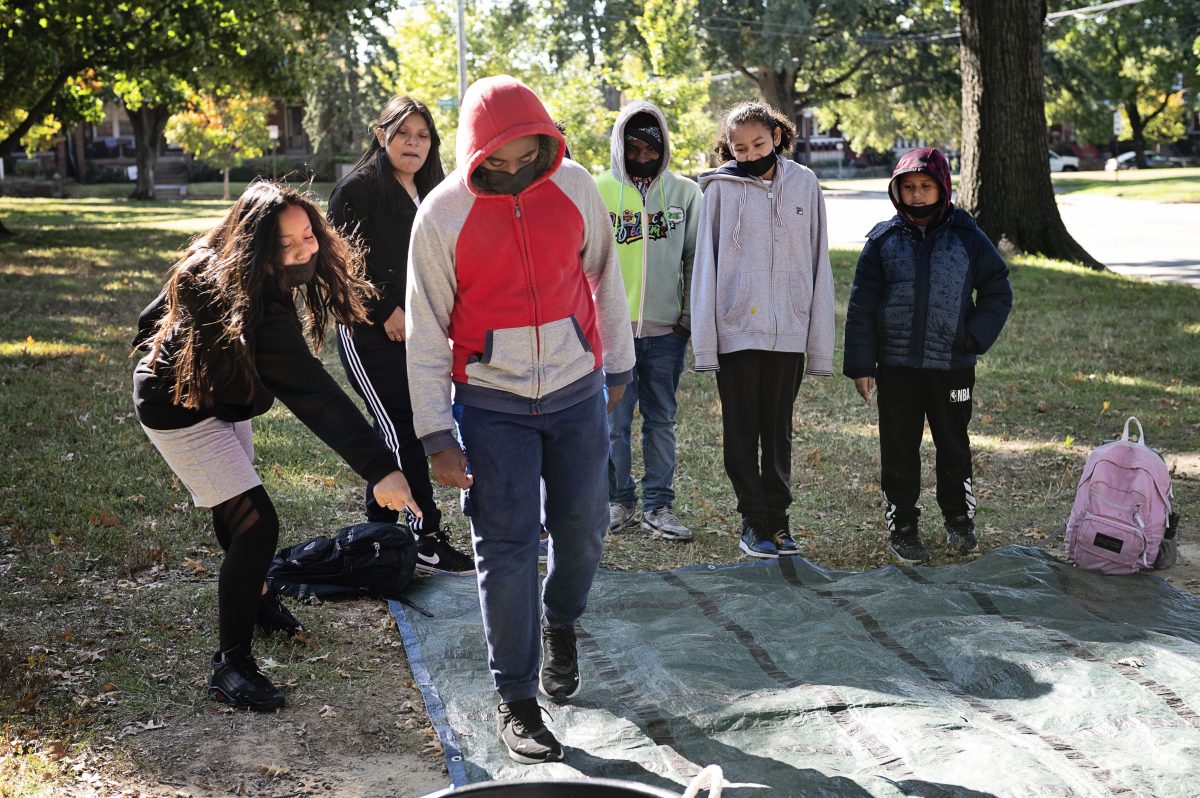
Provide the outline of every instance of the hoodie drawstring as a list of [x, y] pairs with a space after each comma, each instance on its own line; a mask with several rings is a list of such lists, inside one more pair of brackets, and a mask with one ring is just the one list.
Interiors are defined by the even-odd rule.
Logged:
[[738, 221], [733, 233], [733, 244], [735, 249], [739, 251], [742, 249], [740, 242], [740, 234], [744, 210], [747, 199], [747, 187], [745, 181], [739, 181], [741, 188], [741, 193], [738, 216]]

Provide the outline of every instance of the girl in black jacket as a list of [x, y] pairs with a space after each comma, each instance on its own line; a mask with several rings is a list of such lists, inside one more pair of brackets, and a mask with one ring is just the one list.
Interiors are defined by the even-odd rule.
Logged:
[[[254, 469], [250, 419], [267, 411], [276, 397], [363, 477], [372, 481], [378, 504], [420, 514], [407, 482], [391, 452], [382, 445], [362, 415], [313, 354], [305, 337], [319, 350], [330, 318], [352, 325], [366, 317], [362, 296], [372, 291], [361, 274], [361, 256], [329, 227], [316, 206], [297, 191], [264, 181], [251, 184], [217, 227], [196, 239], [172, 269], [164, 290], [141, 314], [134, 346], [147, 352], [134, 371], [134, 410], [147, 435], [191, 494], [197, 507], [211, 508], [214, 532], [226, 553], [218, 581], [219, 650], [212, 657], [208, 687], [211, 697], [245, 709], [270, 710], [284, 706], [284, 695], [259, 671], [250, 652], [253, 630], [265, 576], [278, 542], [278, 514]], [[297, 310], [298, 297], [307, 310], [302, 319]]]
[[[379, 295], [368, 303], [368, 319], [353, 325], [338, 324], [338, 350], [348, 378], [374, 416], [376, 431], [403, 467], [423, 516], [407, 519], [417, 535], [417, 570], [424, 573], [475, 574], [474, 560], [452, 548], [441, 525], [441, 513], [435, 501], [424, 448], [413, 430], [411, 401], [407, 379], [404, 300], [410, 234], [418, 205], [444, 177], [439, 151], [440, 142], [432, 116], [424, 103], [399, 95], [386, 104], [374, 129], [371, 144], [350, 173], [335, 186], [329, 202], [329, 219], [346, 235], [358, 238], [366, 249], [367, 272]], [[399, 518], [396, 510], [380, 506], [373, 498], [372, 483], [367, 480], [365, 508], [368, 521], [394, 522]]]

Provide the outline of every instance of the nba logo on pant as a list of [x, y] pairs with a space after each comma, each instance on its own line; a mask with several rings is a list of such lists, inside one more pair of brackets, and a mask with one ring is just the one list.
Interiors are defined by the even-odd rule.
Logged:
[[954, 389], [950, 391], [950, 402], [953, 403], [969, 402], [971, 398], [970, 388], [963, 388], [959, 389]]

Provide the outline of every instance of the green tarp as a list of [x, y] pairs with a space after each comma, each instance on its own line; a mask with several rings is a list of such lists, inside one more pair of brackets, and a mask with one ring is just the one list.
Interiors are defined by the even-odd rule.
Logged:
[[825, 570], [799, 558], [663, 572], [599, 573], [578, 632], [583, 691], [569, 706], [544, 703], [554, 718], [549, 724], [568, 751], [566, 763], [530, 767], [509, 761], [495, 737], [496, 696], [490, 679], [474, 580], [443, 577], [421, 580], [409, 598], [433, 612], [432, 619], [392, 603], [414, 672], [443, 745], [454, 785], [490, 780], [604, 777], [644, 783], [679, 792], [704, 765], [719, 764], [731, 784], [724, 795], [845, 796], [953, 795], [1200, 796], [1200, 600], [1150, 575], [1115, 577], [1083, 572], [1031, 548], [1007, 547], [961, 565], [854, 573]]

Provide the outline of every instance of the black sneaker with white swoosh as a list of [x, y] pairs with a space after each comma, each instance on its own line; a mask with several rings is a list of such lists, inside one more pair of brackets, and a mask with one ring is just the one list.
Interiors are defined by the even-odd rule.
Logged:
[[416, 536], [417, 556], [415, 568], [417, 573], [429, 575], [445, 574], [457, 576], [473, 576], [476, 572], [473, 558], [455, 549], [450, 543], [443, 529], [431, 534]]

